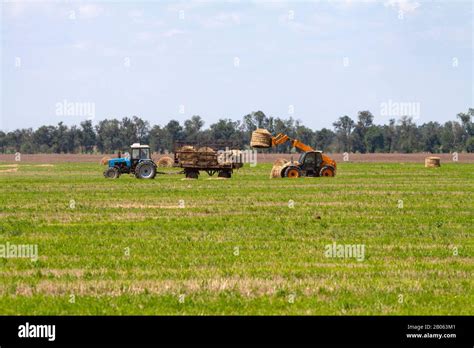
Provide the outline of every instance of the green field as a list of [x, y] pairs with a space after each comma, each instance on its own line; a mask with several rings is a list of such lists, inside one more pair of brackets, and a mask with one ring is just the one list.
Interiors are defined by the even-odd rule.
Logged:
[[[103, 179], [101, 165], [77, 163], [43, 166], [19, 163], [16, 171], [6, 171], [9, 167], [0, 164], [0, 244], [37, 244], [39, 257], [37, 261], [24, 258], [0, 258], [0, 314], [107, 314], [205, 314], [300, 314], [304, 315], [431, 314], [474, 314], [474, 223], [474, 165], [455, 163], [428, 169], [421, 164], [341, 163], [336, 178], [268, 179], [271, 164], [259, 164], [256, 168], [244, 167], [229, 180], [209, 179], [206, 173], [197, 180], [183, 180], [181, 175], [158, 176], [155, 180], [145, 181], [126, 176], [114, 181]], [[364, 245], [364, 257], [359, 261], [353, 257], [326, 257], [326, 245], [334, 243], [338, 245]]]

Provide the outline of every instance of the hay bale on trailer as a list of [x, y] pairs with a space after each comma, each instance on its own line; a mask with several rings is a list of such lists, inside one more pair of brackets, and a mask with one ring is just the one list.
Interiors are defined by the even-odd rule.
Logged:
[[440, 157], [426, 157], [425, 160], [425, 167], [440, 167]]
[[191, 164], [197, 161], [196, 150], [193, 146], [189, 146], [185, 145], [178, 149], [178, 158], [180, 162], [187, 163]]
[[270, 132], [268, 130], [259, 128], [252, 132], [251, 143], [251, 147], [258, 148], [268, 148], [272, 146], [272, 136]]
[[187, 145], [186, 146], [182, 146], [182, 147], [178, 149], [178, 151], [183, 152], [195, 152], [196, 150], [193, 146]]
[[201, 147], [196, 151], [198, 152], [213, 153], [215, 153], [215, 150], [210, 147], [204, 146], [205, 147]]
[[171, 157], [165, 156], [159, 159], [157, 163], [158, 167], [172, 167], [174, 162], [174, 161]]
[[217, 154], [215, 150], [210, 147], [204, 146], [205, 147], [196, 148], [192, 146], [187, 145], [182, 147], [178, 150], [178, 160], [181, 165], [190, 166], [195, 166], [206, 167], [213, 166], [217, 165]]

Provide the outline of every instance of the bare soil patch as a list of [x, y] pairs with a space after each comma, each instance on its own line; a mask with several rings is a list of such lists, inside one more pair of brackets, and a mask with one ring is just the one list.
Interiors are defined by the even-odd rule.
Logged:
[[[0, 154], [0, 162], [15, 163], [40, 163], [44, 164], [76, 162], [95, 163], [100, 164], [101, 160], [104, 156], [111, 157], [116, 157], [116, 154], [21, 154], [21, 162], [15, 161], [15, 154]], [[347, 162], [362, 163], [378, 162], [385, 163], [424, 163], [426, 157], [433, 155], [429, 153], [414, 153], [410, 154], [392, 153], [388, 154], [384, 153], [367, 154], [349, 153]], [[257, 158], [259, 163], [273, 163], [276, 159], [297, 160], [299, 157], [299, 153], [289, 154], [259, 152]], [[458, 163], [474, 163], [474, 153], [458, 153]], [[436, 156], [441, 158], [441, 164], [453, 162], [453, 154], [436, 154]], [[340, 153], [329, 154], [339, 163], [344, 162], [344, 154]], [[156, 161], [163, 157], [172, 157], [172, 154], [155, 154], [151, 157]]]

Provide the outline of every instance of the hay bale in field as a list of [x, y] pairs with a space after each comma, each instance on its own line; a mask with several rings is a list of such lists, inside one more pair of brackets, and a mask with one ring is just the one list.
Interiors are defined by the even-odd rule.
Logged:
[[107, 165], [109, 160], [112, 158], [109, 157], [103, 157], [100, 162], [102, 165]]
[[171, 157], [165, 156], [159, 159], [157, 163], [158, 167], [172, 167], [174, 162], [174, 161]]
[[278, 158], [280, 159], [276, 159], [273, 164], [275, 166], [281, 166], [287, 163], [289, 161], [283, 158]]
[[440, 157], [428, 157], [426, 158], [425, 159], [425, 167], [440, 167]]
[[281, 178], [281, 171], [283, 167], [283, 165], [273, 165], [272, 169], [270, 173], [270, 178]]
[[268, 130], [259, 128], [252, 132], [251, 143], [251, 147], [258, 148], [268, 148], [272, 146], [272, 136], [270, 132]]

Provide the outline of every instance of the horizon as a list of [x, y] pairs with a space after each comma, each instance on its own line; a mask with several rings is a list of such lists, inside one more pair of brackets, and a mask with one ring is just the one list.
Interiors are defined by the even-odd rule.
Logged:
[[[170, 119], [163, 123], [154, 123], [140, 117], [140, 115], [129, 115], [121, 117], [114, 117], [98, 119], [91, 119], [87, 118], [79, 121], [76, 123], [67, 123], [60, 121], [55, 124], [51, 123], [47, 124], [47, 123], [39, 125], [35, 127], [26, 127], [7, 130], [1, 129], [0, 130], [6, 133], [11, 132], [16, 130], [31, 129], [35, 131], [42, 127], [57, 127], [60, 122], [67, 127], [71, 127], [75, 126], [79, 127], [82, 122], [90, 120], [92, 125], [95, 129], [101, 121], [108, 120], [116, 120], [121, 122], [124, 118], [132, 119], [133, 117], [137, 117], [142, 120], [148, 122], [150, 129], [157, 125], [161, 128], [165, 127], [170, 121], [177, 121], [182, 126], [184, 126], [184, 122], [195, 116], [199, 116], [204, 123], [201, 130], [209, 130], [211, 125], [218, 123], [219, 120], [228, 120], [228, 118], [220, 118], [211, 123], [206, 122], [204, 117], [201, 115], [190, 115], [190, 116], [179, 120], [175, 119]], [[463, 122], [456, 116], [443, 122], [433, 121], [428, 120], [425, 122], [417, 122], [413, 117], [404, 115], [397, 118], [394, 117], [395, 125], [400, 125], [400, 121], [402, 117], [408, 117], [416, 127], [419, 127], [432, 122], [442, 126], [447, 122], [456, 122], [460, 124]], [[330, 126], [317, 128], [313, 128], [307, 125], [301, 120], [296, 118], [292, 118], [295, 123], [297, 122], [313, 131], [319, 131], [323, 129], [328, 129], [333, 131], [337, 128], [332, 124], [340, 119], [340, 117], [349, 116], [357, 124], [358, 119], [357, 115], [353, 116], [349, 115], [342, 115], [331, 122]], [[248, 113], [236, 119], [229, 119], [233, 122], [238, 121], [243, 121], [244, 116], [258, 112], [263, 112], [266, 117], [270, 117], [261, 110], [257, 110]], [[379, 123], [374, 115], [373, 125], [380, 127], [388, 125], [390, 120], [384, 123]], [[278, 116], [273, 119], [279, 118], [283, 120], [288, 120], [293, 116], [283, 117], [278, 117]], [[465, 112], [459, 112], [462, 113], [468, 114], [469, 110]], [[367, 111], [372, 112], [369, 110], [359, 110], [362, 111]]]

